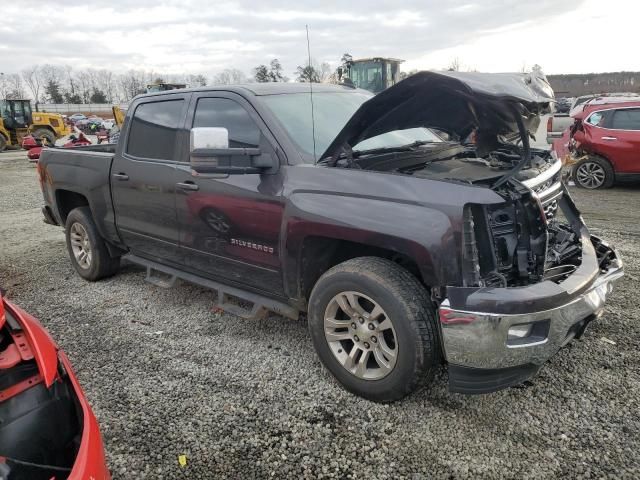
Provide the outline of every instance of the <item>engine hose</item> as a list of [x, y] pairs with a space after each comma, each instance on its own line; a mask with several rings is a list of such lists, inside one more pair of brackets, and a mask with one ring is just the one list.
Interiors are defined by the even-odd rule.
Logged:
[[521, 170], [526, 163], [530, 161], [531, 154], [528, 131], [526, 129], [520, 113], [515, 106], [511, 106], [512, 113], [518, 127], [520, 137], [522, 141], [522, 151], [521, 158], [517, 165], [494, 183], [491, 188], [494, 189], [505, 183]]

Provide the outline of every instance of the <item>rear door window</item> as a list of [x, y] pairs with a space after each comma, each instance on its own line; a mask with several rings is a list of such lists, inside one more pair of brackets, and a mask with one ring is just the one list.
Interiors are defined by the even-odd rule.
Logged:
[[615, 111], [611, 124], [611, 129], [624, 130], [640, 130], [640, 109], [620, 109]]
[[178, 129], [183, 119], [184, 99], [171, 100], [139, 104], [133, 115], [129, 132], [126, 153], [139, 158], [166, 160], [175, 160]]

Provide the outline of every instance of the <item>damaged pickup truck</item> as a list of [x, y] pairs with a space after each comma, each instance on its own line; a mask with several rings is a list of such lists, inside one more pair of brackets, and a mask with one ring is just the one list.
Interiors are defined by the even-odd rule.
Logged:
[[[451, 391], [480, 394], [515, 385], [533, 376], [541, 365], [600, 316], [615, 281], [623, 274], [621, 260], [610, 246], [590, 234], [561, 179], [561, 163], [548, 152], [531, 148], [528, 140], [554, 96], [545, 79], [534, 75], [420, 72], [374, 97], [367, 92], [342, 86], [298, 84], [258, 84], [173, 91], [137, 97], [129, 107], [119, 144], [69, 150], [45, 149], [38, 166], [45, 202], [43, 212], [47, 223], [64, 226], [71, 262], [80, 275], [91, 282], [116, 273], [121, 258], [146, 267], [148, 281], [167, 287], [179, 278], [215, 289], [219, 306], [250, 319], [271, 311], [294, 319], [306, 311], [313, 344], [324, 365], [351, 392], [376, 401], [395, 401], [431, 379], [439, 364], [447, 363]], [[252, 305], [239, 308], [234, 296]]]

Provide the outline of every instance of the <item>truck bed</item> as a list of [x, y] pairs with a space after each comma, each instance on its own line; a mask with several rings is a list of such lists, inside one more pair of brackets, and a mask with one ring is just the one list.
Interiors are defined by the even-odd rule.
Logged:
[[[47, 204], [52, 206], [59, 205], [55, 196], [73, 196], [78, 206], [85, 204], [91, 207], [96, 225], [102, 236], [106, 239], [117, 242], [118, 238], [115, 228], [113, 207], [110, 190], [111, 186], [110, 178], [112, 162], [115, 154], [116, 144], [103, 144], [72, 148], [49, 148], [43, 149], [38, 166], [43, 184], [43, 193]], [[64, 225], [68, 211], [60, 211], [54, 206], [52, 216], [56, 223]]]

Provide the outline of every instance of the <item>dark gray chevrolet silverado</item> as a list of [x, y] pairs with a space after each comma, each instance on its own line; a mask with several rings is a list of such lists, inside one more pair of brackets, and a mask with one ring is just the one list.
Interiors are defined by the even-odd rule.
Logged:
[[534, 75], [420, 72], [376, 96], [344, 86], [296, 84], [271, 84], [191, 89], [139, 96], [131, 102], [118, 144], [74, 149], [45, 149], [38, 166], [45, 202], [43, 212], [47, 223], [64, 226], [70, 258], [79, 275], [92, 281], [115, 274], [122, 258], [146, 267], [149, 282], [170, 287], [177, 277], [215, 289], [220, 307], [252, 319], [270, 310], [295, 319], [305, 311], [314, 345], [325, 366], [349, 391], [380, 402], [398, 399], [430, 380], [440, 363], [447, 363], [451, 391], [480, 394], [518, 384], [534, 375], [540, 366], [600, 315], [615, 281], [622, 276], [622, 261], [606, 243], [590, 234], [561, 179], [561, 163], [547, 152], [530, 148], [529, 139], [554, 96], [545, 79]]

